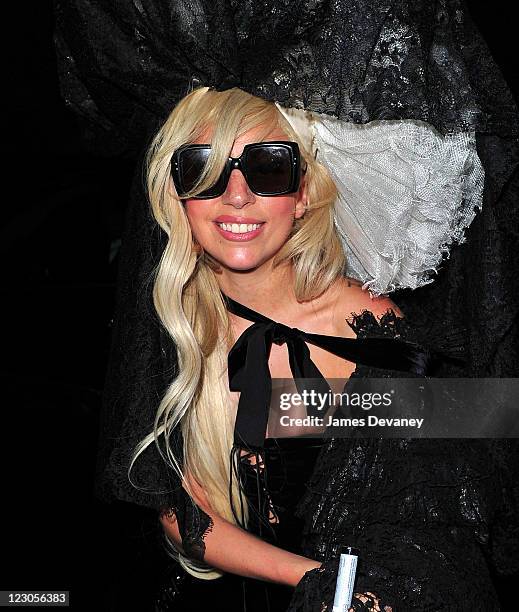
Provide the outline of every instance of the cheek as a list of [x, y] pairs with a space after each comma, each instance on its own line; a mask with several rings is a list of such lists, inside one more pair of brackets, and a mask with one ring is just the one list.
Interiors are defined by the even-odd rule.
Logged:
[[192, 200], [187, 200], [184, 205], [187, 218], [194, 236], [197, 238], [207, 225], [209, 216], [208, 212], [202, 201]]
[[285, 232], [291, 228], [294, 222], [294, 213], [295, 203], [293, 198], [281, 198], [270, 206], [270, 211], [269, 220], [271, 224], [271, 228], [275, 230], [279, 228], [279, 230]]
[[270, 205], [273, 213], [284, 217], [293, 218], [295, 203], [294, 198], [290, 197], [280, 197], [279, 200]]

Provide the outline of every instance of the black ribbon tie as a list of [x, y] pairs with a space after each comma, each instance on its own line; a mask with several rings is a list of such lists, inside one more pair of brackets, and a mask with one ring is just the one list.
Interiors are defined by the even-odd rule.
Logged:
[[[229, 389], [240, 393], [234, 433], [234, 444], [242, 448], [255, 449], [263, 448], [269, 413], [272, 390], [272, 379], [268, 364], [272, 344], [287, 344], [290, 368], [299, 393], [313, 390], [320, 394], [332, 392], [322, 373], [312, 361], [307, 343], [313, 344], [349, 361], [376, 368], [404, 371], [421, 376], [425, 375], [432, 356], [432, 352], [417, 344], [393, 338], [371, 338], [355, 339], [309, 333], [277, 322], [235, 301], [222, 293], [229, 311], [254, 323], [241, 334], [229, 353], [228, 363]], [[323, 416], [317, 406], [311, 406], [306, 409], [309, 416]]]

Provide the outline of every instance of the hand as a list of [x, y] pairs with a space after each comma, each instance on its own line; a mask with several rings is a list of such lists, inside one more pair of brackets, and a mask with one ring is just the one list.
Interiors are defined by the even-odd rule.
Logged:
[[[296, 587], [287, 612], [332, 612], [339, 562], [339, 558], [332, 558], [324, 563], [319, 567], [306, 572]], [[350, 612], [392, 612], [392, 607], [381, 602], [377, 596], [370, 592], [354, 594]]]
[[369, 591], [364, 594], [355, 593], [352, 602], [352, 607], [350, 607], [348, 612], [392, 612], [392, 607], [386, 604], [381, 607], [381, 603], [378, 597]]

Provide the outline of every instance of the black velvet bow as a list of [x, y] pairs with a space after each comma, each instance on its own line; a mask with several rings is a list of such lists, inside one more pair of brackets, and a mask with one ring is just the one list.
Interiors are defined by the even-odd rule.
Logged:
[[[408, 372], [412, 375], [425, 376], [434, 354], [418, 344], [391, 338], [370, 338], [356, 339], [308, 333], [274, 321], [222, 294], [230, 312], [255, 323], [242, 333], [229, 353], [228, 362], [229, 390], [241, 392], [235, 426], [234, 443], [244, 448], [263, 448], [269, 413], [272, 389], [272, 381], [268, 363], [272, 343], [287, 344], [290, 368], [299, 393], [314, 391], [320, 394], [331, 392], [330, 386], [312, 360], [306, 342], [320, 347], [349, 361], [371, 367]], [[309, 406], [307, 415], [321, 415], [321, 410]]]

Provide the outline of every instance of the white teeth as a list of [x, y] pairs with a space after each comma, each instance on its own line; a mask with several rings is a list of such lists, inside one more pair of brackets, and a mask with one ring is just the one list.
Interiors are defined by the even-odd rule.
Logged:
[[219, 226], [226, 231], [234, 233], [244, 233], [252, 231], [258, 229], [262, 224], [239, 224], [235, 223], [231, 224], [227, 223], [218, 223]]

